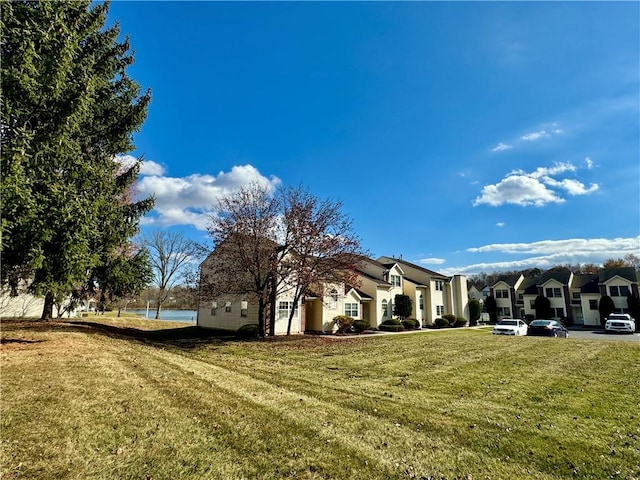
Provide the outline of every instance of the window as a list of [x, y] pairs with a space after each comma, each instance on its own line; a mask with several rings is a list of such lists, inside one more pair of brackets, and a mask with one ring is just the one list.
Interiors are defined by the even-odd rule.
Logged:
[[495, 293], [495, 297], [498, 298], [509, 298], [509, 294], [508, 290], [504, 289], [500, 289], [502, 290], [496, 290]]
[[589, 309], [592, 310], [598, 310], [598, 301], [594, 299], [590, 300], [589, 301]]
[[217, 302], [212, 302], [211, 313], [212, 316], [216, 316], [217, 314]]
[[439, 280], [436, 280], [435, 283], [435, 290], [438, 291], [442, 291], [443, 289], [443, 281]]
[[627, 296], [629, 291], [628, 286], [611, 286], [610, 289], [610, 296], [616, 296], [625, 297]]
[[336, 289], [332, 289], [330, 293], [330, 309], [334, 310], [337, 309], [338, 299], [338, 293]]
[[278, 319], [288, 319], [292, 308], [294, 309], [293, 317], [297, 317], [297, 305], [293, 304], [295, 302], [281, 301], [278, 304]]
[[535, 300], [531, 300], [530, 303], [530, 308], [534, 310], [535, 310]]
[[241, 317], [247, 317], [248, 309], [248, 302], [246, 301], [242, 301], [241, 304]]
[[524, 297], [522, 293], [518, 294], [517, 304], [518, 303], [524, 303]]
[[346, 316], [355, 317], [353, 318], [358, 317], [358, 303], [345, 303], [345, 314]]
[[398, 275], [390, 275], [390, 283], [394, 286], [400, 287], [401, 285], [401, 277]]
[[503, 317], [509, 317], [511, 316], [511, 312], [509, 307], [498, 307], [497, 310], [497, 315]]
[[420, 310], [424, 310], [424, 299], [422, 295], [420, 295], [419, 298], [419, 308]]
[[560, 318], [564, 317], [564, 312], [563, 308], [553, 308], [552, 306], [551, 310], [553, 314], [553, 317], [557, 317]]
[[386, 299], [383, 299], [382, 302], [382, 317], [388, 317], [388, 303]]
[[231, 302], [226, 302], [225, 305], [225, 312], [230, 312], [232, 311], [231, 306]]
[[571, 303], [576, 304], [580, 304], [581, 300], [581, 297], [580, 292], [572, 292], [572, 296]]
[[438, 305], [437, 307], [436, 305], [437, 315], [444, 315], [444, 306], [440, 305]]
[[561, 293], [561, 289], [556, 287], [554, 288], [546, 288], [546, 297], [551, 298], [556, 297], [558, 298], [562, 296]]

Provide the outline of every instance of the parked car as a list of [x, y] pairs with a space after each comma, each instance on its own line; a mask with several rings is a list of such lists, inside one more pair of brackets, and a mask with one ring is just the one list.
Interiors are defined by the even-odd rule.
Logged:
[[516, 319], [503, 319], [497, 323], [493, 329], [492, 334], [497, 335], [513, 335], [518, 336], [523, 335], [527, 335], [528, 326], [524, 321]]
[[555, 320], [535, 319], [529, 325], [527, 336], [543, 336], [562, 337], [569, 338], [569, 332], [561, 322]]
[[618, 332], [635, 333], [635, 321], [629, 314], [613, 313], [608, 316], [606, 320], [605, 327], [605, 332]]

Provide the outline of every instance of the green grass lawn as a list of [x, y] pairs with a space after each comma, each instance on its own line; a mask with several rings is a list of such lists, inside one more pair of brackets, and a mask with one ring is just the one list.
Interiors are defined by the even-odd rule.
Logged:
[[[82, 319], [107, 324], [108, 329], [94, 325], [3, 321], [1, 356], [1, 471], [3, 479], [277, 479], [281, 478], [370, 479], [553, 479], [557, 478], [640, 479], [640, 349], [637, 344], [623, 342], [494, 337], [486, 330], [461, 329], [402, 335], [371, 335], [350, 339], [302, 338], [257, 342], [239, 342], [222, 338], [200, 338], [188, 325], [132, 319]], [[131, 336], [132, 328], [149, 334]], [[164, 336], [152, 333], [165, 327]]]

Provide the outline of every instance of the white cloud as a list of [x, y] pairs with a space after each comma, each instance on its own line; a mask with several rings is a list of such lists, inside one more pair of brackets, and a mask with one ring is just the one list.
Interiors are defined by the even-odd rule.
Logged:
[[474, 200], [473, 206], [484, 204], [492, 206], [499, 206], [505, 204], [513, 204], [523, 206], [543, 206], [549, 203], [562, 203], [566, 201], [560, 194], [565, 193], [573, 196], [591, 194], [599, 189], [598, 184], [592, 184], [587, 188], [583, 183], [573, 179], [557, 179], [552, 177], [568, 172], [576, 172], [578, 168], [569, 162], [557, 163], [551, 167], [539, 167], [532, 172], [526, 172], [522, 170], [514, 170], [496, 184], [484, 186], [479, 197]]
[[576, 252], [581, 254], [602, 253], [613, 257], [613, 252], [621, 253], [624, 252], [622, 256], [628, 253], [637, 253], [640, 248], [640, 236], [634, 238], [598, 239], [577, 239], [555, 240], [546, 240], [529, 243], [516, 243], [492, 244], [479, 247], [469, 248], [465, 251], [474, 253], [487, 252], [498, 252], [512, 254], [549, 254], [560, 253], [565, 254]]
[[440, 258], [423, 258], [418, 261], [418, 263], [426, 265], [430, 265], [432, 264], [439, 265], [443, 264], [447, 260]]
[[477, 263], [460, 267], [450, 267], [439, 272], [446, 275], [461, 274], [470, 275], [485, 272], [508, 270], [516, 270], [535, 267], [545, 269], [560, 264], [582, 264], [589, 263], [600, 264], [608, 258], [621, 258], [630, 253], [635, 254], [640, 250], [640, 236], [634, 238], [545, 240], [529, 243], [492, 244], [479, 247], [469, 248], [466, 252], [477, 253], [500, 253], [508, 255], [531, 256], [510, 260]]
[[493, 152], [502, 151], [513, 148], [513, 146], [511, 145], [505, 144], [501, 142], [497, 144], [497, 146], [492, 149]]
[[545, 130], [541, 130], [543, 131], [534, 132], [526, 134], [521, 137], [522, 140], [529, 141], [535, 141], [541, 138], [548, 136], [548, 134]]
[[161, 165], [155, 162], [151, 161], [143, 161], [143, 163], [140, 171], [140, 175], [151, 176], [151, 175], [158, 176], [164, 175], [166, 169]]
[[143, 197], [154, 195], [156, 200], [154, 210], [150, 216], [146, 217], [144, 223], [161, 226], [182, 225], [192, 225], [201, 230], [206, 230], [213, 204], [217, 199], [250, 183], [254, 182], [274, 188], [280, 183], [280, 179], [273, 176], [268, 178], [264, 176], [252, 165], [233, 166], [230, 172], [219, 172], [217, 176], [210, 175], [196, 174], [185, 177], [144, 176], [138, 183], [138, 196]]
[[594, 164], [593, 160], [589, 157], [586, 157], [585, 160], [585, 164], [587, 169], [589, 169], [589, 170], [593, 168]]
[[482, 190], [481, 195], [474, 200], [473, 205], [476, 206], [483, 204], [487, 204], [491, 206], [499, 206], [506, 203], [524, 206], [542, 206], [548, 203], [563, 203], [565, 200], [559, 197], [538, 180], [526, 175], [511, 174], [497, 184], [484, 186]]
[[501, 222], [496, 223], [496, 226], [500, 227], [504, 227], [505, 226], [505, 222], [499, 221]]

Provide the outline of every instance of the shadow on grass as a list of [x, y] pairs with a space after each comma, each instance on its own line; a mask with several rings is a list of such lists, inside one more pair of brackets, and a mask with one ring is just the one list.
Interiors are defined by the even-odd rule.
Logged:
[[38, 343], [45, 340], [38, 340], [16, 339], [15, 334], [19, 332], [79, 332], [104, 335], [140, 341], [161, 346], [173, 346], [186, 349], [190, 349], [207, 344], [235, 340], [235, 332], [226, 330], [211, 329], [194, 326], [146, 330], [130, 327], [117, 326], [93, 321], [85, 321], [73, 320], [67, 321], [59, 319], [52, 321], [42, 321], [35, 319], [2, 319], [2, 343]]
[[83, 325], [104, 333], [117, 336], [177, 346], [184, 348], [194, 348], [203, 344], [218, 341], [222, 341], [235, 340], [234, 336], [235, 332], [224, 330], [212, 329], [195, 326], [172, 328], [153, 330], [145, 330], [128, 327], [120, 327], [102, 323], [83, 321], [73, 321], [70, 325]]

